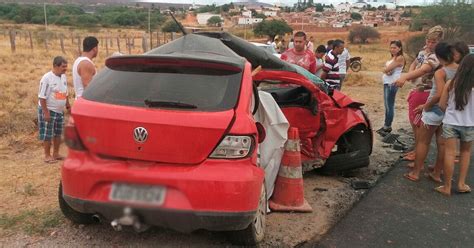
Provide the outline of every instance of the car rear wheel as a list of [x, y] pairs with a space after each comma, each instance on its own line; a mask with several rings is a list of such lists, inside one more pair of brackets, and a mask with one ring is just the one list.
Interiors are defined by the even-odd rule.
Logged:
[[233, 245], [253, 246], [255, 245], [264, 239], [266, 218], [267, 204], [266, 189], [263, 183], [260, 196], [259, 203], [256, 215], [254, 220], [246, 229], [237, 231], [233, 231], [228, 233], [228, 237]]
[[96, 223], [96, 221], [93, 217], [93, 214], [87, 214], [79, 212], [71, 208], [65, 200], [64, 200], [62, 188], [62, 183], [59, 184], [58, 195], [59, 205], [61, 210], [65, 217], [72, 221], [72, 222], [80, 224], [91, 224]]

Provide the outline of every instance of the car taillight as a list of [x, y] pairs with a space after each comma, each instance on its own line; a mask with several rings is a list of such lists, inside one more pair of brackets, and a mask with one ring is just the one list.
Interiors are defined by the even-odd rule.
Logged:
[[237, 158], [243, 158], [247, 156], [250, 152], [252, 148], [253, 138], [250, 136], [235, 136], [227, 135], [221, 142], [212, 153], [209, 158], [224, 158], [228, 159]]
[[81, 151], [86, 150], [80, 138], [76, 128], [73, 120], [71, 116], [68, 123], [65, 126], [64, 137], [66, 145], [71, 149], [75, 150], [79, 150]]

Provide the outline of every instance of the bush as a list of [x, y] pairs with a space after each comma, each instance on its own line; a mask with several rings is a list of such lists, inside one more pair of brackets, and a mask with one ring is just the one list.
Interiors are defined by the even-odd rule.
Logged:
[[349, 34], [348, 39], [351, 43], [363, 43], [363, 44], [367, 43], [369, 39], [379, 39], [380, 37], [380, 33], [375, 29], [371, 27], [362, 26], [358, 26], [350, 30]]
[[177, 23], [172, 20], [168, 20], [170, 21], [165, 22], [161, 29], [162, 29], [162, 32], [179, 32], [180, 30], [180, 29]]
[[420, 50], [422, 49], [425, 44], [425, 34], [419, 34], [413, 36], [408, 39], [405, 45], [406, 49], [406, 54], [413, 58], [415, 58]]
[[356, 12], [352, 12], [351, 15], [351, 19], [355, 20], [359, 21], [357, 20], [362, 20], [362, 16], [361, 14]]
[[264, 20], [255, 26], [254, 31], [255, 35], [265, 35], [272, 38], [276, 36], [277, 35], [284, 35], [284, 34], [292, 32], [293, 30], [285, 21], [281, 20], [274, 20], [268, 21]]

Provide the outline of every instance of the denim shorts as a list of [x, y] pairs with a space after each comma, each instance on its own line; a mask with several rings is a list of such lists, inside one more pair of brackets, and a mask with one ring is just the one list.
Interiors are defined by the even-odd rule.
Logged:
[[447, 139], [450, 138], [457, 138], [461, 140], [459, 141], [466, 142], [470, 142], [474, 141], [474, 127], [454, 126], [456, 125], [443, 124], [443, 130], [442, 137]]

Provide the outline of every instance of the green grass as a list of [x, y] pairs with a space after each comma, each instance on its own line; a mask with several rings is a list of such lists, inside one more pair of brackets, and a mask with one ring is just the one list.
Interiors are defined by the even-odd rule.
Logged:
[[9, 233], [14, 232], [20, 231], [20, 230], [29, 235], [43, 235], [52, 229], [59, 226], [64, 222], [64, 218], [60, 211], [57, 209], [45, 211], [44, 212], [37, 209], [27, 210], [23, 211], [16, 215], [12, 215], [4, 214], [0, 215], [0, 228]]

